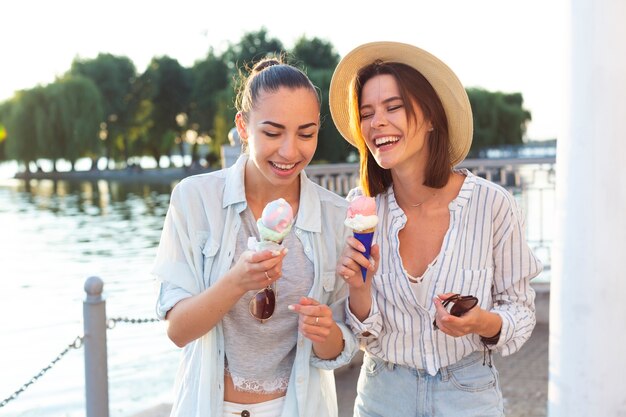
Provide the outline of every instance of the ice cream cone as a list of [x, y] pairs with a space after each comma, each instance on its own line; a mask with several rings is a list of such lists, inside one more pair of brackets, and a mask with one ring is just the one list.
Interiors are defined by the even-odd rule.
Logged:
[[[354, 231], [354, 237], [362, 243], [365, 248], [365, 252], [362, 252], [365, 257], [369, 260], [371, 249], [372, 241], [374, 233], [374, 229], [368, 229], [368, 230], [361, 232]], [[363, 280], [365, 283], [367, 271], [367, 268], [360, 266], [361, 271]]]
[[[363, 255], [369, 259], [373, 236], [375, 228], [378, 223], [378, 217], [376, 213], [376, 204], [374, 198], [362, 195], [358, 195], [350, 202], [344, 224], [353, 230], [354, 237], [362, 243], [365, 248]], [[362, 276], [364, 283], [366, 279], [367, 268], [361, 267]]]
[[291, 207], [285, 199], [280, 198], [268, 203], [263, 210], [262, 215], [257, 221], [257, 225], [261, 239], [258, 241], [253, 237], [248, 238], [248, 249], [256, 251], [271, 250], [274, 254], [283, 250], [282, 242], [290, 231], [293, 224], [293, 212]]

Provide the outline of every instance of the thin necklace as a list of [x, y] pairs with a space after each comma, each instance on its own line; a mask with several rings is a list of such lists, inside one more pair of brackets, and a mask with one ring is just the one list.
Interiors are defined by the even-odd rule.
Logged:
[[435, 191], [430, 197], [423, 201], [416, 204], [412, 204], [410, 203], [408, 204], [412, 207], [418, 207], [422, 205], [426, 202], [432, 199], [437, 193]]

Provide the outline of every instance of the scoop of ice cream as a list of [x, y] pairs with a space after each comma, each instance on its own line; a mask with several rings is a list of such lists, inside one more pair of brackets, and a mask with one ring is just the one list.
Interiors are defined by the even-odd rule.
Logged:
[[290, 231], [293, 223], [293, 211], [289, 203], [284, 198], [279, 198], [279, 199], [269, 202], [263, 210], [261, 218], [257, 220], [257, 225], [260, 234], [261, 240], [270, 241], [281, 243]]
[[361, 195], [352, 200], [347, 211], [347, 216], [344, 223], [348, 227], [356, 231], [362, 231], [375, 228], [378, 223], [378, 217], [376, 214], [376, 204], [374, 198]]

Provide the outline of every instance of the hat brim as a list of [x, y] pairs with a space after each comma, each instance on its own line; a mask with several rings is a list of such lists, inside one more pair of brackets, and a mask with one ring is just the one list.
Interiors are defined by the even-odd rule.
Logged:
[[347, 141], [355, 145], [349, 125], [349, 88], [359, 70], [377, 60], [406, 64], [420, 72], [430, 83], [438, 95], [444, 108], [448, 122], [450, 145], [450, 159], [453, 166], [461, 162], [467, 155], [470, 149], [473, 133], [473, 124], [471, 106], [465, 89], [456, 75], [447, 65], [430, 53], [412, 45], [395, 42], [374, 42], [362, 45], [356, 48], [343, 57], [335, 70], [330, 84], [329, 99], [331, 115], [338, 130]]

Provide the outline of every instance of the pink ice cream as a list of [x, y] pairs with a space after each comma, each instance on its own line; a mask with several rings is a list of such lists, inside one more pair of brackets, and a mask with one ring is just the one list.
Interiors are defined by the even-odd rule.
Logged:
[[293, 223], [293, 211], [289, 203], [284, 198], [279, 198], [279, 199], [269, 202], [263, 210], [261, 218], [257, 220], [257, 225], [260, 235], [262, 241], [271, 241], [280, 244], [290, 231]]
[[375, 198], [362, 195], [352, 200], [347, 211], [347, 216], [345, 220], [345, 225], [357, 232], [372, 232], [378, 223], [378, 217], [376, 214], [376, 207]]
[[[359, 195], [351, 201], [347, 211], [347, 215], [344, 224], [353, 230], [354, 236], [365, 248], [363, 255], [369, 259], [372, 243], [375, 228], [379, 220], [376, 214], [376, 205], [375, 198]], [[365, 282], [367, 273], [367, 269], [361, 265], [361, 270], [363, 281]]]

